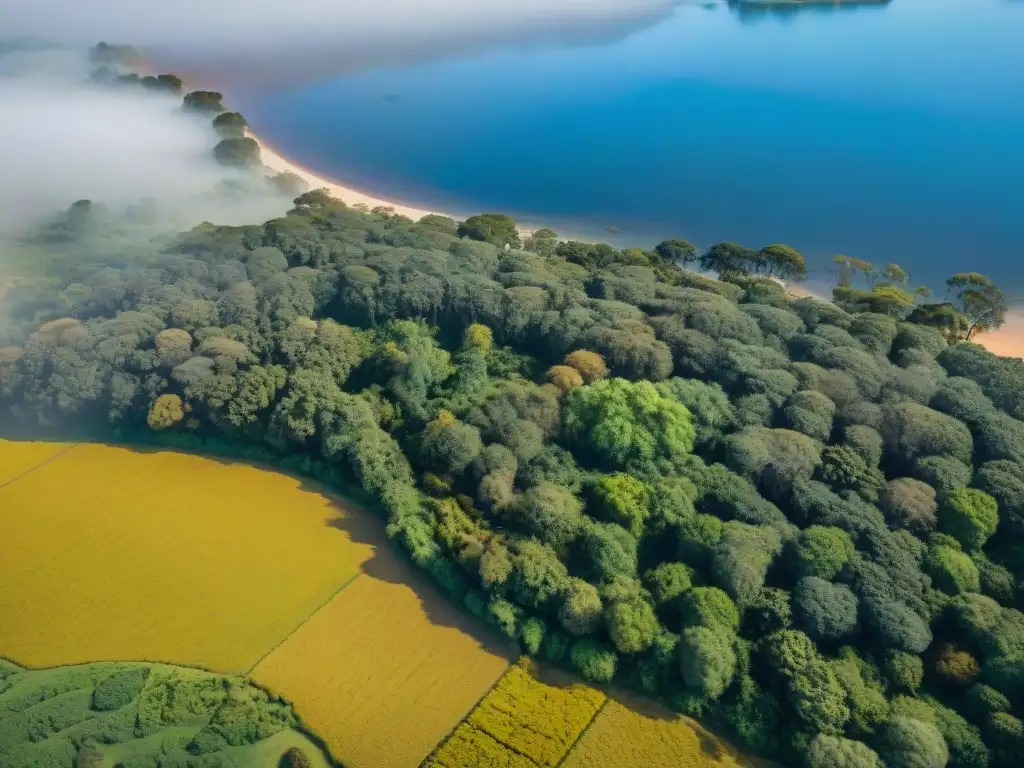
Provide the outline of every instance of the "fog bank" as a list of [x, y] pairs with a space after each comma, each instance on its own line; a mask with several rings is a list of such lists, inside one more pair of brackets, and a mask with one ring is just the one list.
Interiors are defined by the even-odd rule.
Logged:
[[190, 76], [233, 85], [284, 86], [367, 67], [442, 57], [509, 44], [585, 43], [619, 36], [663, 18], [677, 2], [669, 0], [428, 0], [298, 0], [252, 3], [239, 0], [170, 0], [155, 4], [124, 3], [119, 0], [34, 0], [5, 9], [4, 34], [87, 44], [103, 40], [141, 46], [164, 67]]
[[[189, 226], [206, 219], [227, 223], [244, 223], [280, 214], [288, 203], [263, 191], [260, 181], [215, 164], [211, 152], [218, 139], [207, 118], [192, 117], [180, 111], [181, 96], [150, 94], [142, 89], [93, 86], [87, 82], [89, 69], [84, 51], [26, 51], [0, 56], [0, 169], [0, 234], [17, 234], [80, 199], [89, 199], [115, 208], [147, 201], [155, 202], [167, 223]], [[224, 184], [241, 182], [244, 177], [261, 192], [254, 198], [241, 195], [225, 199]]]

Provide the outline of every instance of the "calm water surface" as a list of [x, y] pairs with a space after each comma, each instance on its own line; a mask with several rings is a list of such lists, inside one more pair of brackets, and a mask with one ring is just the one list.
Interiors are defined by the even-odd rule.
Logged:
[[961, 268], [985, 271], [1024, 293], [1024, 0], [895, 0], [884, 6], [804, 8], [791, 12], [740, 12], [728, 6], [680, 6], [669, 19], [616, 40], [561, 48], [509, 47], [474, 56], [443, 58], [409, 68], [378, 68], [281, 92], [241, 95], [241, 107], [256, 129], [289, 156], [359, 188], [421, 206], [467, 213], [490, 209], [622, 245], [650, 245], [667, 236], [684, 236], [701, 245], [728, 239], [755, 246], [784, 240], [813, 258], [821, 275], [835, 252], [904, 264], [921, 280], [936, 281]]

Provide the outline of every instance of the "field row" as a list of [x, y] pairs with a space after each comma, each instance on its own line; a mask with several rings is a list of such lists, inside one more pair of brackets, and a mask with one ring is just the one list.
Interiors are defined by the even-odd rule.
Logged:
[[472, 768], [488, 766], [507, 768], [644, 768], [672, 765], [681, 768], [744, 768], [753, 765], [732, 748], [696, 723], [643, 699], [618, 692], [609, 698], [602, 692], [546, 671], [540, 680], [531, 665], [521, 663], [510, 667], [501, 680], [425, 763], [423, 768]]

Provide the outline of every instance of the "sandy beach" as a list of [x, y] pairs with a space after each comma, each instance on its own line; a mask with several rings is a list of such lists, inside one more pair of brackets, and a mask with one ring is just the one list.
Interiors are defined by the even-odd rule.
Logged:
[[[412, 207], [393, 201], [375, 197], [347, 186], [300, 165], [284, 156], [253, 132], [249, 130], [248, 134], [260, 145], [262, 162], [271, 172], [290, 172], [301, 178], [313, 188], [327, 188], [331, 195], [351, 206], [364, 205], [371, 209], [380, 206], [392, 208], [395, 213], [417, 220], [429, 214], [448, 216], [458, 221], [465, 217], [455, 214], [445, 213]], [[1009, 312], [1006, 323], [998, 330], [976, 336], [974, 341], [1001, 356], [1024, 358], [1024, 309]], [[830, 297], [819, 294], [799, 285], [790, 285], [786, 287], [790, 294], [796, 296], [813, 296], [829, 302]], [[533, 230], [520, 226], [520, 232], [525, 236], [529, 235]]]
[[431, 214], [449, 216], [457, 220], [461, 218], [455, 215], [411, 207], [397, 202], [375, 197], [351, 188], [317, 173], [285, 157], [251, 130], [247, 134], [260, 145], [262, 164], [272, 172], [289, 172], [299, 177], [313, 188], [326, 188], [333, 197], [341, 200], [349, 206], [364, 205], [371, 209], [381, 206], [392, 207], [395, 213], [417, 220]]

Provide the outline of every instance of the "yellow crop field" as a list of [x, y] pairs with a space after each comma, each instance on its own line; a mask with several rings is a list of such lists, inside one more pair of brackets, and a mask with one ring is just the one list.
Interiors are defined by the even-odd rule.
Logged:
[[229, 673], [246, 672], [359, 572], [361, 565], [386, 545], [379, 521], [293, 477], [244, 464], [179, 453], [86, 444], [74, 445], [0, 442], [0, 470], [15, 479], [0, 487], [0, 630], [2, 654], [26, 666], [41, 667], [107, 660], [164, 661]]
[[580, 683], [564, 685], [548, 684], [537, 679], [526, 666], [517, 664], [509, 669], [499, 682], [432, 757], [428, 764], [432, 768], [463, 768], [467, 766], [504, 766], [508, 768], [553, 767], [560, 762], [605, 702], [605, 694]]
[[562, 764], [567, 768], [645, 768], [670, 765], [679, 768], [748, 768], [755, 765], [730, 746], [692, 720], [680, 716], [651, 702], [618, 694], [609, 700]]
[[[250, 675], [255, 682], [289, 701], [306, 726], [322, 738], [335, 758], [349, 768], [415, 768], [493, 685], [508, 665], [507, 648], [499, 638], [481, 633], [471, 620], [448, 602], [401, 560], [380, 552], [359, 577], [259, 664]], [[422, 585], [414, 591], [408, 584]]]
[[71, 445], [64, 443], [34, 442], [15, 442], [0, 440], [0, 485], [6, 484], [17, 479], [27, 472], [31, 471], [69, 449]]

